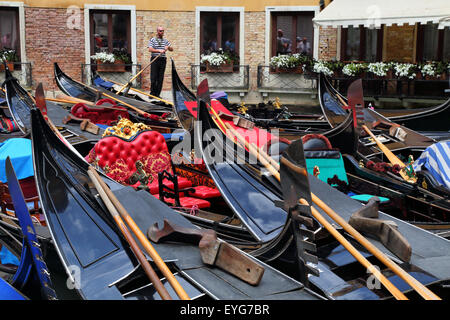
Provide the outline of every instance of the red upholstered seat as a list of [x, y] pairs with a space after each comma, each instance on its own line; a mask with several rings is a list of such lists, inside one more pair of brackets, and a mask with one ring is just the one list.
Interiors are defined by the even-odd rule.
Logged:
[[[107, 136], [100, 140], [94, 147], [86, 158], [88, 162], [95, 163], [100, 167], [104, 169], [105, 173], [113, 179], [121, 183], [138, 187], [141, 183], [133, 181], [132, 176], [137, 170], [136, 164], [139, 160], [142, 164], [142, 168], [149, 177], [148, 184], [149, 192], [159, 198], [160, 187], [158, 180], [158, 173], [166, 171], [173, 177], [170, 179], [163, 179], [164, 185], [175, 192], [171, 155], [169, 154], [165, 140], [161, 133], [154, 131], [142, 131], [133, 140], [125, 140], [116, 136]], [[192, 187], [192, 183], [189, 179], [177, 175], [178, 188], [177, 189], [180, 193], [179, 197], [181, 206], [189, 208], [196, 205], [200, 208], [205, 208], [210, 207], [210, 203], [206, 199], [220, 197], [220, 193], [218, 189], [205, 186], [193, 186], [194, 192], [185, 195], [181, 190]], [[174, 203], [176, 200], [166, 197], [165, 200], [169, 203]]]
[[195, 192], [189, 192], [189, 196], [198, 198], [203, 199], [207, 199], [219, 197], [221, 196], [221, 194], [219, 190], [215, 188], [213, 188], [206, 186], [197, 186], [195, 187], [191, 188], [195, 190]]
[[[188, 188], [192, 186], [192, 184], [187, 178], [181, 177], [177, 177], [179, 190], [180, 189]], [[150, 193], [155, 194], [159, 192], [159, 186], [158, 181], [157, 179], [150, 183], [148, 185]], [[175, 188], [174, 187], [174, 184], [170, 181], [164, 181], [164, 184], [171, 189]]]
[[[123, 184], [129, 184], [128, 180], [136, 170], [136, 162], [141, 160], [145, 173], [150, 175], [148, 184], [151, 193], [158, 193], [158, 173], [165, 170], [173, 175], [170, 155], [164, 138], [159, 132], [153, 131], [143, 131], [131, 140], [125, 140], [116, 136], [108, 136], [101, 139], [95, 146], [87, 157], [88, 162], [96, 162], [99, 167], [103, 168], [107, 175]], [[187, 178], [179, 177], [179, 188], [183, 188], [190, 187], [192, 184]], [[174, 187], [169, 182], [167, 182], [169, 187]], [[139, 185], [139, 183], [132, 185], [135, 186]]]
[[[210, 202], [206, 200], [190, 197], [181, 197], [179, 198], [181, 206], [185, 208], [193, 208], [191, 207], [196, 206], [200, 209], [205, 208], [209, 208], [210, 206]], [[165, 198], [164, 200], [168, 203], [173, 204], [175, 203], [175, 199], [169, 198]], [[159, 194], [153, 194], [155, 197], [159, 199]]]

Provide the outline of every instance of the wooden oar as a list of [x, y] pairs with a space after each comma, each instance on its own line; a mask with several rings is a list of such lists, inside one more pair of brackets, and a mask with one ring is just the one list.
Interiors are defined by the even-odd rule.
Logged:
[[185, 300], [191, 300], [187, 294], [165, 263], [158, 253], [151, 244], [147, 238], [142, 232], [128, 213], [106, 184], [101, 178], [97, 172], [93, 167], [89, 167], [89, 170], [99, 183], [102, 188], [107, 195], [110, 200], [118, 211], [120, 215], [126, 222], [133, 232], [159, 269], [163, 274], [174, 289], [180, 299]]
[[166, 288], [165, 288], [160, 279], [140, 249], [138, 245], [128, 229], [117, 211], [115, 207], [107, 195], [100, 183], [98, 179], [93, 172], [96, 170], [89, 166], [88, 173], [91, 180], [94, 184], [101, 197], [107, 208], [129, 245], [151, 282], [163, 300], [172, 300], [172, 299]]
[[87, 100], [81, 99], [74, 97], [69, 96], [64, 94], [58, 94], [56, 97], [57, 99], [66, 101], [70, 101], [70, 103], [74, 103], [74, 104], [78, 103], [82, 103], [89, 106], [95, 106], [95, 103], [92, 102]]
[[[355, 239], [384, 264], [413, 288], [424, 298], [428, 300], [441, 300], [439, 297], [426, 287], [401, 268], [370, 242], [327, 205], [319, 198], [315, 194], [311, 192], [312, 201], [324, 211], [327, 215], [338, 223], [346, 231], [355, 238]], [[271, 157], [260, 148], [257, 153], [252, 152], [258, 159], [275, 177], [280, 183], [281, 181], [279, 171], [273, 167], [267, 159], [267, 158]], [[306, 170], [304, 169], [302, 174], [306, 174]]]
[[145, 70], [156, 60], [164, 53], [162, 52], [154, 58], [151, 62], [131, 79], [117, 91], [117, 94], [120, 94], [127, 86], [131, 86], [131, 82], [133, 81]]
[[[402, 168], [399, 173], [402, 178], [406, 181], [413, 183], [417, 183], [417, 177], [413, 176], [411, 177], [407, 175], [405, 171], [406, 165], [388, 148], [377, 138], [365, 124], [363, 124], [362, 127], [371, 137], [377, 145], [382, 152], [383, 152], [390, 162], [390, 163], [394, 165], [396, 164], [400, 166]], [[348, 105], [338, 94], [337, 96], [340, 101], [344, 106], [348, 107]]]
[[99, 109], [108, 109], [121, 111], [125, 111], [124, 109], [109, 105], [96, 105], [93, 103], [85, 100], [72, 97], [61, 94], [58, 95], [59, 98], [46, 98], [45, 100], [58, 103], [76, 104], [81, 103], [85, 104], [92, 108]]
[[[173, 103], [169, 101], [163, 99], [152, 95], [143, 91], [139, 90], [135, 88], [132, 88], [132, 90], [141, 94], [145, 95], [149, 97], [160, 101], [173, 106]], [[117, 85], [122, 85], [122, 84], [115, 81], [111, 80], [107, 78], [105, 78], [103, 79], [109, 82], [113, 83]]]
[[[364, 266], [373, 273], [376, 278], [391, 292], [396, 299], [407, 300], [406, 296], [400, 291], [386, 278], [365, 258], [330, 224], [322, 216], [314, 207], [310, 207], [314, 216], [345, 248]], [[258, 157], [258, 160], [268, 169], [271, 174], [275, 176], [278, 181], [281, 181], [279, 171], [279, 165], [278, 166], [278, 170], [273, 167], [268, 159], [273, 159], [261, 149], [256, 146], [256, 145], [248, 143], [229, 123], [225, 123], [226, 127], [235, 135], [242, 144], [244, 144], [251, 153]], [[300, 199], [300, 203], [304, 204], [308, 204], [305, 199]], [[306, 174], [306, 170], [304, 170], [303, 174]]]
[[416, 183], [417, 181], [417, 177], [413, 176], [408, 176], [405, 171], [406, 165], [388, 148], [376, 137], [366, 125], [362, 125], [362, 127], [371, 137], [375, 142], [380, 149], [385, 155], [388, 159], [393, 165], [397, 164], [398, 165], [402, 168], [399, 172], [403, 179], [407, 181], [412, 183]]

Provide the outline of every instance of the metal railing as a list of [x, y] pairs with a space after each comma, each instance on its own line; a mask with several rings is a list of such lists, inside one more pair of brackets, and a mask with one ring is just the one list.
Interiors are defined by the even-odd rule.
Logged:
[[[446, 99], [446, 95], [445, 90], [450, 87], [450, 80], [432, 79], [434, 80], [417, 79], [377, 78], [369, 76], [362, 77], [364, 91], [364, 95], [372, 97], [376, 99], [381, 98], [398, 98], [402, 99], [406, 98], [423, 99]], [[356, 78], [350, 77], [333, 77], [331, 80], [332, 85], [341, 93], [345, 95], [348, 87]]]
[[[116, 83], [125, 84], [133, 77], [138, 73], [139, 73], [142, 68], [142, 64], [115, 64], [114, 66], [122, 67], [123, 71], [97, 71], [99, 64], [81, 64], [81, 81], [84, 83], [91, 84], [92, 80], [92, 76], [96, 72], [105, 80], [109, 80]], [[134, 80], [132, 86], [135, 88], [142, 88], [142, 77], [145, 76], [143, 72]]]
[[196, 90], [198, 85], [203, 79], [207, 78], [209, 87], [213, 91], [220, 91], [218, 90], [229, 91], [231, 90], [236, 91], [248, 91], [249, 87], [249, 72], [250, 68], [249, 65], [235, 65], [232, 72], [206, 72], [206, 66], [202, 65], [191, 65], [191, 89]]
[[[12, 70], [10, 69], [11, 72], [14, 77], [18, 79], [19, 83], [26, 89], [31, 89], [32, 85], [33, 85], [32, 74], [32, 66], [31, 62], [13, 62], [12, 65], [13, 66]], [[2, 83], [5, 79], [5, 73], [4, 71], [0, 71], [0, 83]]]
[[258, 65], [257, 74], [257, 86], [259, 90], [264, 90], [280, 92], [300, 92], [311, 91], [315, 92], [317, 88], [316, 74], [312, 74], [306, 71], [302, 73], [290, 72], [278, 72], [273, 67], [264, 65]]

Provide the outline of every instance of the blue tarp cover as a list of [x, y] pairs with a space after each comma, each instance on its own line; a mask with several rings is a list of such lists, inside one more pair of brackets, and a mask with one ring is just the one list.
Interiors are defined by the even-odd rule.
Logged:
[[108, 89], [112, 88], [114, 84], [111, 82], [103, 80], [101, 77], [98, 77], [94, 79], [94, 83], [96, 86], [100, 86], [106, 89]]
[[20, 138], [12, 138], [7, 140], [0, 144], [0, 181], [7, 184], [7, 179], [5, 171], [5, 162], [8, 155], [10, 158], [18, 179], [23, 179], [29, 177], [34, 176], [34, 172], [32, 154], [32, 148], [30, 139]]

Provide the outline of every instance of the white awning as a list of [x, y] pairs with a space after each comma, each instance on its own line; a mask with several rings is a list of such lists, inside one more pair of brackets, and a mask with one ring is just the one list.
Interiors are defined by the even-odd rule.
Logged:
[[317, 15], [313, 20], [316, 25], [335, 27], [341, 26], [345, 28], [349, 26], [357, 26], [361, 25], [370, 28], [378, 28], [383, 24], [390, 26], [394, 24], [401, 25], [406, 24], [413, 25], [417, 23], [425, 24], [429, 22], [437, 24], [439, 29], [446, 27], [450, 27], [450, 0], [334, 0]]

